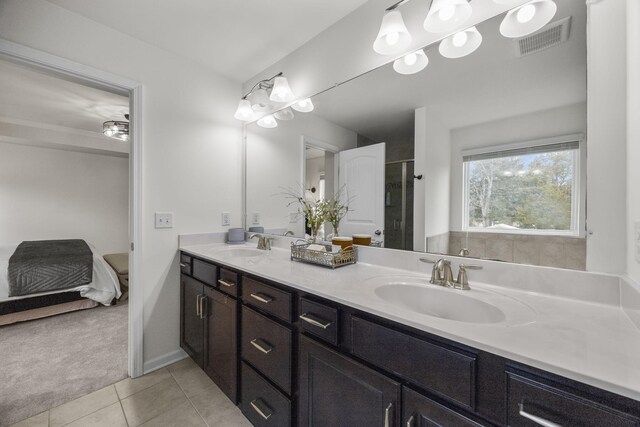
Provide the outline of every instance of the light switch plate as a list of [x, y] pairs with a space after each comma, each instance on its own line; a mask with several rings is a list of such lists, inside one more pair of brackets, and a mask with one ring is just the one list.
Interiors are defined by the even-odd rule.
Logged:
[[230, 226], [230, 213], [228, 212], [222, 212], [221, 215], [221, 225], [224, 226]]
[[255, 225], [259, 225], [260, 223], [260, 213], [258, 212], [253, 212], [252, 215], [252, 224]]
[[173, 212], [155, 212], [155, 229], [168, 228], [173, 228]]
[[635, 259], [637, 263], [640, 263], [640, 220], [634, 222], [634, 231], [635, 253]]

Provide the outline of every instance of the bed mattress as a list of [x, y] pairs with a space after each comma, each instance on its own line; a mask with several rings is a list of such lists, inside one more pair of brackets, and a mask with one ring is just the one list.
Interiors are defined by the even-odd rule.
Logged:
[[9, 259], [16, 249], [17, 245], [5, 246], [0, 246], [0, 303], [5, 301], [29, 298], [36, 296], [75, 291], [79, 292], [82, 297], [88, 298], [104, 305], [110, 305], [114, 298], [120, 298], [121, 292], [117, 276], [100, 255], [96, 253], [95, 248], [89, 244], [91, 250], [93, 255], [93, 264], [92, 281], [88, 284], [73, 287], [68, 289], [48, 292], [44, 292], [22, 296], [9, 297], [8, 264]]

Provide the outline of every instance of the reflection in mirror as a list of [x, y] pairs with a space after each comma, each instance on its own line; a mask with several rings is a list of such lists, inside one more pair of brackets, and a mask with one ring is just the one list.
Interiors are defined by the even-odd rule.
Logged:
[[304, 222], [278, 193], [282, 187], [297, 188], [310, 185], [305, 177], [307, 145], [330, 152], [335, 161], [324, 160], [325, 194], [331, 196], [345, 172], [338, 167], [342, 151], [385, 143], [384, 182], [380, 199], [383, 206], [384, 247], [432, 252], [585, 270], [586, 257], [585, 226], [586, 164], [585, 160], [586, 106], [586, 6], [580, 1], [557, 0], [558, 10], [552, 22], [524, 40], [501, 37], [499, 29], [503, 14], [476, 26], [482, 37], [482, 45], [470, 55], [452, 60], [440, 55], [437, 44], [423, 49], [430, 60], [426, 69], [411, 75], [397, 74], [390, 63], [312, 98], [315, 109], [308, 113], [296, 112], [292, 120], [278, 122], [277, 128], [265, 129], [253, 124], [247, 125], [247, 182], [246, 199], [247, 219], [258, 213], [264, 227], [280, 234], [290, 229], [298, 236], [304, 236]]

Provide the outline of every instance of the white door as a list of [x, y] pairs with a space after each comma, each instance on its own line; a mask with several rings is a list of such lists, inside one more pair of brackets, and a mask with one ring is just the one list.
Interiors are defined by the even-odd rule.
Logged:
[[339, 231], [341, 235], [348, 236], [355, 234], [369, 234], [375, 240], [384, 242], [384, 206], [385, 164], [385, 142], [360, 148], [342, 151], [338, 153], [338, 189], [342, 189], [342, 198], [349, 201], [349, 212], [341, 221]]

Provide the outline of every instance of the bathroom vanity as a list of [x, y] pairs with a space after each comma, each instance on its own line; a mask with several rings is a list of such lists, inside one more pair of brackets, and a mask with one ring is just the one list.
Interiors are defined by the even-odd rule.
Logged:
[[[633, 364], [640, 348], [640, 333], [619, 307], [479, 284], [470, 277], [471, 292], [429, 286], [429, 266], [421, 273], [362, 263], [335, 270], [290, 261], [288, 249], [260, 251], [251, 246], [231, 247], [223, 244], [181, 245], [181, 345], [256, 426], [305, 426], [332, 425], [392, 426], [559, 425], [640, 426], [640, 374]], [[436, 307], [410, 305], [421, 298], [439, 301]]]

